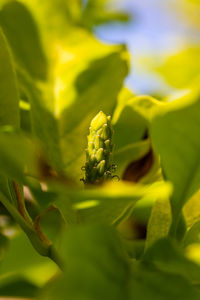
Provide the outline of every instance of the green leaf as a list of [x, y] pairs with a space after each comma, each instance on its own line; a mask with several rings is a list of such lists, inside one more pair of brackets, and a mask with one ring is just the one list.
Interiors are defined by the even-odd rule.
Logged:
[[67, 269], [64, 275], [53, 282], [47, 285], [39, 299], [75, 299], [92, 299], [103, 299], [107, 300], [114, 299], [123, 299], [127, 296], [126, 287], [129, 274], [129, 266], [120, 244], [120, 240], [117, 235], [115, 230], [106, 226], [95, 225], [91, 227], [87, 226], [76, 227], [68, 231], [62, 248], [67, 264]]
[[164, 238], [159, 240], [150, 247], [146, 252], [143, 257], [143, 262], [153, 263], [158, 269], [163, 271], [181, 275], [194, 284], [200, 284], [200, 266], [196, 264], [192, 261], [186, 258], [181, 251], [174, 242], [168, 239]]
[[166, 198], [159, 198], [153, 205], [149, 221], [148, 220], [147, 232], [146, 243], [145, 248], [147, 249], [155, 242], [159, 239], [167, 236], [169, 231], [172, 219], [171, 214], [171, 209], [169, 200]]
[[[0, 66], [1, 64], [0, 73], [0, 79], [1, 77], [0, 84], [0, 126], [4, 126], [4, 129], [10, 130], [9, 129], [11, 125], [14, 128], [19, 128], [20, 123], [19, 110], [19, 99], [17, 87], [17, 82], [11, 54], [5, 36], [0, 28]], [[15, 202], [12, 191], [13, 189], [11, 181], [6, 177], [7, 173], [1, 174], [0, 179], [0, 188], [3, 193], [11, 202]], [[6, 163], [1, 156], [1, 163], [7, 168]], [[1, 150], [6, 152], [10, 149], [2, 149]], [[11, 151], [15, 151], [14, 147]], [[1, 170], [3, 171], [2, 165]]]
[[0, 73], [0, 79], [1, 77], [0, 84], [0, 125], [11, 125], [15, 127], [19, 127], [19, 121], [20, 123], [19, 114], [19, 100], [16, 81], [16, 75], [14, 70], [13, 63], [10, 51], [5, 37], [1, 29], [0, 30], [0, 66], [1, 64]]
[[198, 190], [188, 201], [184, 206], [183, 208], [183, 212], [187, 226], [188, 230], [197, 222], [200, 221], [200, 190]]
[[114, 112], [112, 121], [114, 130], [114, 142], [115, 146], [114, 151], [114, 163], [118, 166], [116, 172], [121, 178], [124, 171], [129, 164], [144, 157], [151, 149], [150, 141], [144, 136], [148, 135], [148, 130], [153, 113], [157, 108], [165, 105], [151, 97], [147, 96], [140, 96], [134, 97], [130, 91], [123, 89], [120, 94], [118, 99], [118, 103], [116, 107]]
[[[171, 191], [171, 186], [167, 183], [160, 182], [153, 185], [149, 185], [144, 186], [140, 185], [133, 185], [128, 183], [122, 182], [114, 183], [114, 182], [106, 185], [101, 188], [94, 189], [76, 190], [72, 190], [67, 192], [67, 190], [60, 191], [61, 195], [54, 203], [61, 211], [67, 222], [69, 217], [69, 210], [71, 206], [76, 212], [77, 220], [88, 223], [92, 222], [94, 223], [98, 222], [112, 224], [117, 224], [129, 215], [137, 201], [145, 197], [151, 198], [155, 200], [157, 197], [162, 195], [166, 197], [170, 195]], [[69, 199], [67, 201], [63, 199]]]
[[200, 243], [200, 221], [197, 222], [193, 224], [193, 225], [186, 234], [183, 242], [185, 247], [191, 244], [198, 243]]
[[38, 286], [37, 286], [28, 280], [22, 277], [8, 276], [10, 277], [0, 280], [0, 294], [1, 296], [12, 297], [24, 297], [31, 298], [36, 296], [38, 292]]
[[186, 300], [188, 299], [197, 300], [197, 292], [186, 279], [179, 275], [167, 272], [164, 272], [137, 262], [129, 262], [124, 252], [121, 242], [113, 228], [97, 225], [91, 226], [81, 226], [70, 229], [64, 239], [62, 246], [62, 251], [65, 256], [67, 267], [64, 274], [47, 284], [39, 296], [38, 300], [64, 299], [90, 300], [97, 299], [118, 299], [137, 300], [146, 299], [151, 300], [170, 299], [175, 300], [180, 298]]
[[0, 234], [0, 260], [1, 260], [4, 254], [8, 247], [9, 243], [9, 241], [7, 237], [1, 233]]
[[199, 93], [195, 91], [184, 97], [166, 105], [159, 109], [159, 112], [153, 120], [151, 130], [151, 136], [157, 153], [160, 154], [164, 177], [173, 183], [174, 187], [174, 191], [171, 200], [173, 220], [172, 224], [171, 233], [174, 235], [178, 224], [180, 213], [183, 206], [190, 197], [197, 191], [200, 186], [200, 155], [199, 157], [200, 148], [199, 131], [200, 125], [199, 120], [200, 98]]
[[57, 266], [51, 261], [47, 258], [45, 258], [39, 255], [32, 246], [30, 242], [24, 233], [20, 231], [20, 233], [10, 240], [9, 246], [1, 262], [0, 267], [0, 279], [5, 278], [5, 275], [10, 275], [10, 274], [22, 277], [28, 279], [35, 284], [40, 285], [48, 281], [58, 270]]
[[59, 136], [58, 129], [58, 125], [55, 117], [53, 111], [53, 101], [49, 94], [49, 99], [45, 99], [45, 94], [42, 90], [38, 88], [36, 84], [28, 74], [22, 69], [18, 68], [17, 72], [21, 93], [26, 96], [29, 102], [31, 107], [30, 112], [31, 122], [33, 134], [39, 141], [44, 151], [44, 155], [48, 163], [49, 163], [58, 171], [62, 172], [63, 168], [63, 164], [61, 154]]
[[181, 51], [175, 53], [167, 58], [163, 65], [157, 67], [156, 69], [165, 79], [168, 83], [176, 88], [183, 89], [188, 86], [195, 80], [196, 80], [196, 84], [198, 85], [199, 77], [199, 71], [200, 63], [199, 65], [200, 57], [200, 48], [198, 44], [194, 46], [187, 47]]
[[0, 12], [0, 25], [5, 33], [17, 63], [21, 66], [32, 76], [37, 79], [46, 79], [47, 75], [47, 61], [41, 45], [39, 34], [37, 27], [30, 12], [28, 10], [23, 4], [17, 1], [11, 1], [3, 6]]
[[124, 22], [128, 21], [130, 17], [127, 13], [115, 10], [113, 6], [109, 5], [111, 1], [105, 0], [91, 0], [87, 1], [86, 5], [83, 10], [81, 23], [88, 29], [92, 29], [93, 26], [102, 24], [103, 23], [115, 21], [115, 22], [119, 21]]
[[154, 268], [151, 268], [145, 265], [140, 264], [136, 265], [133, 265], [132, 278], [129, 284], [130, 288], [130, 294], [129, 299], [139, 300], [143, 299], [154, 300], [169, 300], [167, 299], [175, 300], [179, 299], [186, 300], [191, 299], [196, 300], [199, 298], [199, 294], [195, 288], [191, 286], [191, 285], [186, 279], [179, 275], [174, 274], [167, 272], [163, 272]]
[[38, 170], [38, 165], [36, 147], [29, 139], [22, 134], [13, 132], [4, 132], [0, 131], [0, 172], [2, 175], [6, 175], [10, 178], [14, 179], [20, 182], [26, 182], [25, 171], [30, 175], [35, 176], [39, 173]]
[[114, 156], [113, 161], [114, 163], [117, 167], [115, 172], [114, 173], [118, 175], [120, 179], [122, 176], [124, 171], [129, 164], [129, 163], [140, 159], [146, 155], [150, 150], [150, 141], [149, 139], [145, 139], [145, 140], [128, 144], [127, 146], [122, 147], [115, 151], [114, 149]]
[[[143, 117], [134, 110], [134, 106], [135, 98], [132, 93], [128, 90], [122, 89], [118, 97], [118, 101], [114, 111], [112, 121], [114, 129], [114, 134], [115, 150], [116, 152], [122, 148], [139, 141], [144, 137], [147, 129], [147, 123]], [[128, 127], [131, 130], [127, 130]]]
[[[81, 168], [84, 164], [85, 160], [84, 150], [86, 146], [86, 135], [87, 137], [90, 122], [97, 113], [101, 110], [107, 115], [111, 114], [115, 104], [117, 96], [121, 88], [128, 71], [127, 58], [127, 52], [125, 46], [107, 46], [103, 45], [88, 35], [83, 35], [79, 44], [68, 45], [63, 51], [62, 55], [72, 56], [68, 62], [61, 64], [58, 69], [56, 89], [58, 94], [56, 102], [56, 113], [59, 119], [59, 124], [62, 146], [63, 159], [66, 167], [66, 171], [78, 182], [82, 176]], [[92, 55], [88, 56], [91, 47], [93, 50]]]

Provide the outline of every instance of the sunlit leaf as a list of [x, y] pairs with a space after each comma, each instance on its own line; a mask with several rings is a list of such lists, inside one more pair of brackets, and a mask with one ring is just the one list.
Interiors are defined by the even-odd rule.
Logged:
[[169, 57], [166, 61], [163, 66], [159, 67], [158, 66], [158, 71], [162, 74], [167, 81], [168, 83], [177, 88], [184, 88], [190, 85], [200, 74], [199, 70], [200, 66], [199, 62], [200, 54], [200, 48], [198, 45], [193, 47], [188, 47], [188, 48], [176, 53], [172, 56]]
[[[118, 93], [122, 87], [123, 81], [128, 71], [126, 47], [122, 46], [106, 46], [97, 41], [89, 35], [81, 35], [80, 44], [70, 43], [62, 51], [60, 57], [66, 60], [58, 65], [57, 75], [56, 90], [57, 97], [55, 112], [59, 120], [59, 124], [63, 157], [64, 163], [66, 167], [66, 171], [79, 183], [82, 176], [81, 168], [85, 163], [85, 155], [84, 150], [86, 146], [86, 139], [88, 132], [89, 125], [94, 116], [101, 110], [107, 115], [111, 114], [117, 98]], [[93, 50], [92, 55], [88, 56], [91, 47]]]
[[155, 241], [159, 239], [167, 236], [170, 228], [172, 216], [171, 218], [171, 209], [169, 201], [167, 198], [161, 199], [163, 198], [159, 198], [154, 204], [152, 208], [151, 215], [148, 223], [147, 232], [146, 245], [146, 249], [150, 247]]
[[174, 192], [171, 199], [172, 211], [173, 218], [172, 229], [173, 235], [176, 230], [176, 227], [178, 223], [181, 210], [186, 201], [197, 191], [200, 185], [199, 151], [200, 151], [199, 131], [200, 127], [199, 118], [200, 100], [199, 93], [192, 92], [184, 97], [164, 106], [162, 110], [160, 108], [158, 115], [154, 118], [151, 129], [151, 135], [157, 153], [160, 154], [164, 177], [173, 183], [174, 187]]
[[[145, 197], [150, 198], [154, 200], [161, 196], [168, 197], [171, 192], [171, 186], [167, 183], [157, 183], [153, 185], [142, 186], [138, 185], [137, 186], [130, 184], [121, 182], [117, 183], [118, 182], [108, 184], [101, 188], [95, 189], [90, 189], [77, 191], [69, 190], [68, 192], [63, 190], [63, 196], [61, 196], [55, 201], [55, 205], [59, 208], [68, 222], [69, 214], [68, 216], [70, 207], [74, 208], [77, 212], [76, 214], [77, 218], [77, 222], [81, 221], [85, 223], [98, 222], [111, 224], [120, 222], [129, 215], [137, 201]], [[64, 199], [68, 199], [68, 201], [64, 201]]]

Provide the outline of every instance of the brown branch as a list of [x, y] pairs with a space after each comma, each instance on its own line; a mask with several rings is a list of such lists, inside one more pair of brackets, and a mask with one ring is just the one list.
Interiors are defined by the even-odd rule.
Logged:
[[40, 225], [40, 220], [42, 215], [40, 214], [37, 216], [36, 217], [34, 221], [34, 228], [37, 234], [41, 241], [45, 243], [47, 245], [51, 245], [52, 243], [48, 238], [43, 232]]
[[18, 210], [22, 217], [30, 224], [32, 223], [27, 211], [25, 205], [24, 199], [22, 194], [21, 191], [20, 185], [15, 181], [13, 181], [13, 185], [17, 201]]

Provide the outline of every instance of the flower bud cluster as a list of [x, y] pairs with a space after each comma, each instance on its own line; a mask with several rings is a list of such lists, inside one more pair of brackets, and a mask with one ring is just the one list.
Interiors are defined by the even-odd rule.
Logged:
[[90, 125], [88, 139], [88, 147], [86, 150], [85, 178], [84, 181], [85, 183], [94, 184], [100, 183], [105, 180], [111, 178], [111, 174], [112, 164], [111, 162], [112, 158], [112, 149], [113, 151], [112, 138], [113, 132], [111, 124], [111, 117], [105, 115], [101, 110], [93, 119]]

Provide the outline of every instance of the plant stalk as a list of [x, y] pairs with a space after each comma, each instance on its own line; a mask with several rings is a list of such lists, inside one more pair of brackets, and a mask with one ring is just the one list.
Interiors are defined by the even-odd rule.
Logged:
[[63, 262], [56, 250], [50, 241], [42, 238], [31, 224], [25, 220], [15, 207], [11, 204], [7, 198], [0, 191], [0, 200], [9, 212], [25, 233], [29, 239], [31, 243], [35, 249], [40, 255], [48, 257], [54, 261], [59, 267], [62, 271], [63, 269]]

